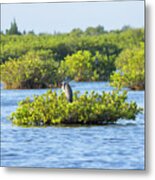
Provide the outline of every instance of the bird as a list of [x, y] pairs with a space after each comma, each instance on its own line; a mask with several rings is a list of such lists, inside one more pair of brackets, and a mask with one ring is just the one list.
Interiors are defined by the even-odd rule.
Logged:
[[73, 96], [72, 98], [73, 95], [71, 87], [69, 84], [70, 83], [64, 82], [62, 82], [62, 87], [61, 87], [65, 94], [68, 101], [69, 102], [71, 103], [73, 100]]

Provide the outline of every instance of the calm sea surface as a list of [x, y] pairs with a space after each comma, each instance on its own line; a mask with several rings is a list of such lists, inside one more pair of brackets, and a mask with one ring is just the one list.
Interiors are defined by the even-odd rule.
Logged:
[[[6, 90], [2, 89], [1, 92], [1, 155], [1, 166], [20, 167], [31, 167], [66, 168], [88, 168], [111, 169], [144, 169], [144, 113], [136, 115], [136, 121], [120, 119], [116, 125], [81, 127], [61, 127], [31, 128], [25, 128], [14, 126], [11, 123], [7, 118], [17, 107], [17, 103], [28, 96], [39, 95], [44, 93], [48, 90]], [[94, 90], [98, 92], [106, 91], [110, 91], [113, 89], [106, 83], [102, 82], [84, 83], [85, 82], [79, 83], [72, 82], [71, 85], [73, 90], [79, 90], [82, 94], [86, 90], [90, 91]], [[144, 91], [128, 91], [128, 101], [135, 100], [139, 107], [144, 107]], [[60, 89], [55, 89], [56, 91], [60, 91]]]

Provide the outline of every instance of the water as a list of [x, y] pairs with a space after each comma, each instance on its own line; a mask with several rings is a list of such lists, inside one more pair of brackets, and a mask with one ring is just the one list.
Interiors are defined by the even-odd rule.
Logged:
[[[47, 90], [7, 90], [1, 89], [1, 113], [2, 111], [1, 120], [1, 166], [20, 167], [31, 167], [66, 168], [88, 168], [111, 169], [144, 169], [144, 113], [138, 114], [135, 121], [127, 121], [119, 120], [116, 125], [81, 127], [65, 127], [25, 128], [14, 126], [7, 119], [11, 112], [15, 111], [18, 102], [28, 96], [44, 94]], [[98, 92], [105, 91], [110, 91], [113, 89], [106, 83], [101, 82], [85, 83], [78, 83], [72, 82], [71, 85], [73, 90], [78, 90], [82, 93], [86, 90], [90, 91], [94, 90]], [[140, 107], [144, 107], [144, 91], [128, 91], [128, 101], [135, 100]], [[60, 89], [56, 90], [60, 92]]]

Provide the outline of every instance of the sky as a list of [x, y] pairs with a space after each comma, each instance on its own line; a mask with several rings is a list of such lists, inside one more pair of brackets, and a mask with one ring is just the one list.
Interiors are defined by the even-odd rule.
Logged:
[[104, 26], [105, 30], [110, 30], [121, 29], [124, 25], [128, 25], [135, 28], [138, 27], [144, 27], [144, 1], [113, 1], [109, 2], [93, 2], [55, 3], [33, 3], [19, 4], [21, 3], [15, 4], [1, 4], [1, 29], [4, 33], [5, 30], [10, 28], [11, 22], [15, 19], [18, 26], [19, 31], [23, 33], [23, 30], [29, 31], [32, 30], [36, 33], [43, 33], [64, 32], [70, 32], [74, 28], [80, 28], [83, 30], [90, 26], [96, 27], [96, 26], [100, 25]]

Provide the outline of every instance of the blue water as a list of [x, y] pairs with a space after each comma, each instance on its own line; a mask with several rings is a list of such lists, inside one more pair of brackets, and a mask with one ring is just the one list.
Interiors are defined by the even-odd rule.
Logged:
[[[44, 93], [48, 90], [6, 90], [2, 89], [1, 92], [1, 155], [1, 166], [20, 167], [37, 167], [60, 168], [87, 168], [110, 169], [144, 169], [144, 113], [136, 115], [136, 121], [130, 120], [127, 121], [122, 119], [115, 125], [82, 127], [57, 127], [35, 128], [37, 127], [29, 128], [25, 128], [14, 126], [11, 123], [7, 118], [17, 107], [18, 102], [28, 96], [39, 95]], [[72, 82], [71, 84], [73, 91], [78, 90], [82, 93], [86, 90], [90, 91], [94, 90], [98, 92], [105, 91], [110, 91], [113, 89], [106, 83], [101, 82], [85, 83], [78, 83]], [[128, 101], [135, 100], [140, 107], [144, 107], [144, 91], [128, 91]], [[60, 91], [60, 89], [56, 89], [56, 91]]]

